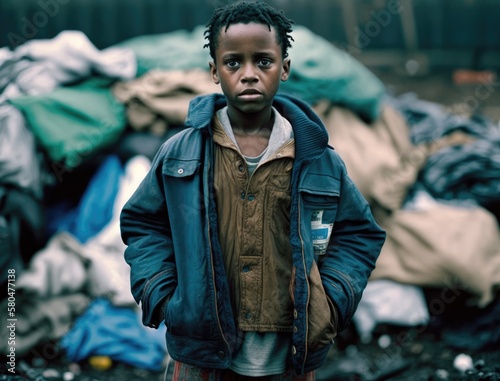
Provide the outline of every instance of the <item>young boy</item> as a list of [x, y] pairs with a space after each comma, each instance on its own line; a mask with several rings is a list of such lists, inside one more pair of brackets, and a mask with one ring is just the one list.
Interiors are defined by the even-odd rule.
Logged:
[[347, 175], [343, 162], [328, 144], [327, 133], [320, 120], [305, 103], [286, 95], [277, 95], [280, 81], [286, 81], [291, 70], [287, 50], [291, 45], [291, 22], [279, 11], [262, 2], [238, 2], [216, 10], [205, 31], [212, 60], [210, 69], [214, 82], [221, 85], [223, 93], [198, 97], [192, 101], [184, 130], [164, 143], [153, 162], [150, 172], [123, 209], [121, 217], [122, 236], [128, 247], [124, 256], [131, 269], [132, 293], [142, 307], [144, 324], [155, 328], [165, 319], [168, 352], [175, 361], [174, 380], [214, 380], [247, 379], [266, 376], [266, 380], [312, 380], [316, 369], [323, 364], [334, 337], [350, 322], [385, 238], [385, 234], [374, 221], [367, 204]]

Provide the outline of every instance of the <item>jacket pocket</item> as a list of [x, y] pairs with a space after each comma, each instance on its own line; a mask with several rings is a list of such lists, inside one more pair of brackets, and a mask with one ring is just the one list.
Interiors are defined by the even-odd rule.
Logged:
[[285, 239], [288, 239], [290, 232], [290, 218], [291, 196], [288, 192], [276, 189], [272, 189], [269, 198], [269, 203], [266, 209], [272, 212], [267, 213], [270, 229], [274, 234], [283, 235]]
[[329, 301], [323, 286], [318, 268], [314, 261], [309, 276], [310, 298], [308, 309], [308, 328], [309, 332], [308, 337], [308, 345], [311, 351], [319, 349], [331, 343], [337, 333], [337, 326], [335, 313]]
[[299, 190], [304, 208], [309, 211], [321, 209], [325, 210], [322, 220], [325, 223], [333, 223], [335, 220], [337, 210], [340, 196], [340, 180], [333, 176], [317, 174], [308, 174], [299, 186]]
[[290, 228], [291, 189], [290, 191], [291, 172], [290, 174], [292, 166], [285, 168], [285, 174], [273, 174], [269, 177], [268, 184], [268, 201], [265, 206], [267, 223], [271, 231], [282, 239], [289, 240]]
[[162, 174], [167, 176], [179, 178], [188, 177], [194, 175], [198, 170], [201, 164], [200, 160], [193, 160], [185, 159], [187, 160], [171, 158], [166, 158], [163, 163], [162, 170]]
[[173, 270], [167, 269], [156, 274], [147, 281], [144, 287], [141, 298], [142, 312], [143, 310], [142, 320], [145, 325], [156, 328], [160, 322], [159, 319], [160, 311], [158, 311], [159, 304], [164, 296], [165, 295], [169, 295], [176, 286], [176, 282], [173, 276]]
[[340, 195], [340, 181], [334, 177], [330, 176], [312, 174], [302, 183], [299, 189], [303, 207], [303, 217], [302, 222], [310, 234], [304, 236], [310, 238], [315, 255], [325, 255], [330, 240], [337, 214]]

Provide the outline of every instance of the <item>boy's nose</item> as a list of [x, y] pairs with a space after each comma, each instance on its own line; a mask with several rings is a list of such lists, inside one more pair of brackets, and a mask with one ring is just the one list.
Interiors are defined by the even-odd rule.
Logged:
[[252, 82], [257, 80], [258, 79], [255, 68], [250, 65], [246, 65], [243, 67], [243, 71], [241, 80], [244, 82]]

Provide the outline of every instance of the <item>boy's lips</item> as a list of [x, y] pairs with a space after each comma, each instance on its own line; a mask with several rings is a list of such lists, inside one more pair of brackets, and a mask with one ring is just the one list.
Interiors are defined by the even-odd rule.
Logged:
[[241, 92], [240, 92], [238, 96], [241, 98], [248, 100], [253, 100], [258, 98], [262, 96], [262, 93], [259, 91], [255, 89], [246, 89]]
[[246, 89], [242, 91], [239, 95], [240, 95], [262, 94], [257, 89], [249, 88], [250, 89]]

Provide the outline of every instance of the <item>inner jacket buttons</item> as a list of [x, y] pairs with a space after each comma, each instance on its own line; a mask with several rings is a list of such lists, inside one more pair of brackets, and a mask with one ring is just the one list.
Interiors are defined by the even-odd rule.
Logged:
[[225, 358], [225, 353], [223, 351], [219, 351], [218, 354], [219, 359], [221, 359], [221, 360]]
[[250, 194], [249, 196], [248, 194], [248, 199], [249, 201], [253, 201], [255, 198], [256, 197], [252, 194]]
[[295, 346], [292, 346], [292, 354], [295, 355], [296, 355], [297, 351]]
[[298, 315], [298, 313], [296, 309], [294, 309], [293, 313], [294, 319], [297, 319]]
[[241, 163], [238, 167], [238, 169], [240, 172], [244, 172], [244, 167]]
[[242, 272], [249, 272], [250, 270], [250, 266], [244, 266], [242, 270], [244, 271]]

